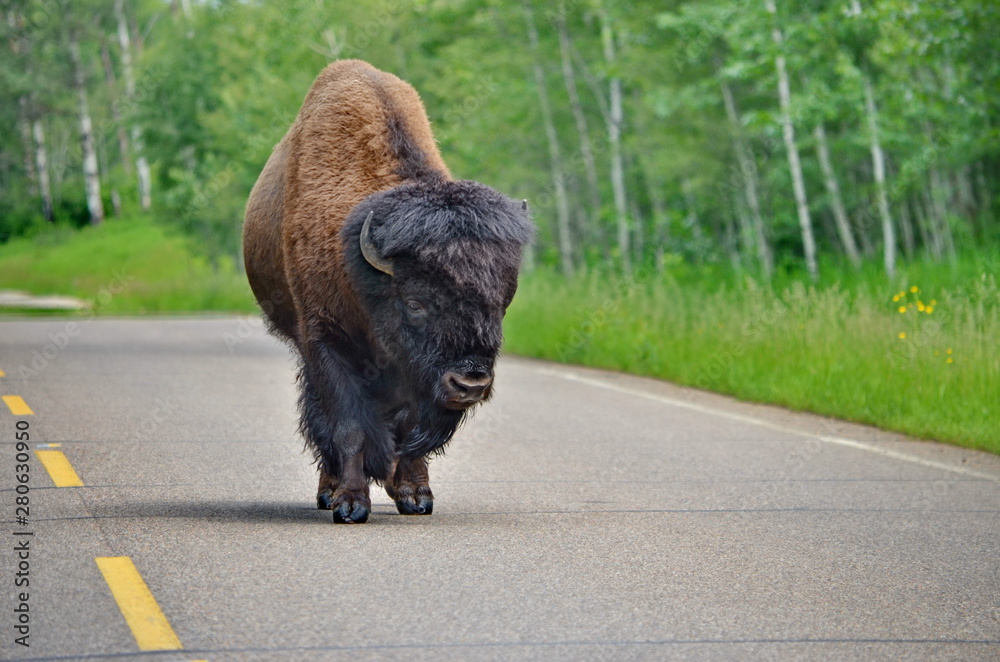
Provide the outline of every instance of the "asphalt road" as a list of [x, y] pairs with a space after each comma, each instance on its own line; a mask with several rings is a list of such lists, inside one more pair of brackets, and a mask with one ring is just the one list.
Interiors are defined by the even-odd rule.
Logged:
[[[859, 426], [747, 404], [650, 380], [507, 357], [499, 364], [496, 399], [467, 424], [431, 469], [436, 509], [431, 517], [401, 517], [380, 488], [373, 488], [373, 513], [367, 525], [333, 525], [330, 513], [314, 509], [315, 471], [296, 432], [294, 362], [286, 349], [243, 318], [64, 321], [0, 321], [0, 393], [21, 396], [30, 416], [15, 398], [0, 406], [0, 469], [5, 539], [0, 554], [0, 657], [6, 659], [349, 660], [1000, 659], [1000, 457], [907, 439]], [[15, 520], [17, 422], [26, 422], [30, 436], [30, 516], [20, 524]], [[21, 561], [15, 547], [30, 539], [29, 649], [16, 645]], [[37, 450], [62, 452], [61, 482], [74, 472], [83, 486], [56, 487]], [[135, 569], [102, 572], [109, 557]], [[172, 645], [184, 649], [143, 653], [142, 648]]]

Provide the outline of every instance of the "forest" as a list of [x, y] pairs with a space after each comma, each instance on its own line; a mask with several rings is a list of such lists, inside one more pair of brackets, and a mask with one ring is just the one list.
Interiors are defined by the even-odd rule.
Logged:
[[907, 260], [956, 261], [964, 252], [997, 244], [1000, 92], [1000, 5], [964, 0], [735, 1], [481, 0], [238, 1], [158, 0], [22, 0], [4, 3], [3, 133], [0, 137], [0, 243], [55, 222], [79, 226], [144, 213], [187, 234], [213, 263], [239, 263], [239, 236], [245, 199], [271, 149], [291, 123], [312, 80], [327, 62], [341, 58], [362, 58], [409, 81], [421, 92], [446, 160], [457, 177], [480, 180], [530, 202], [540, 231], [526, 267], [549, 266], [567, 275], [600, 266], [628, 273], [638, 265], [713, 264], [768, 281], [777, 270], [815, 280], [825, 270], [876, 262], [889, 277]]
[[361, 58], [410, 82], [421, 94], [445, 160], [456, 177], [481, 181], [529, 202], [538, 231], [504, 324], [505, 352], [644, 374], [745, 399], [803, 409], [1000, 453], [1000, 285], [1000, 195], [1000, 3], [965, 0], [632, 0], [415, 0], [286, 0], [1, 0], [4, 65], [0, 70], [0, 213], [0, 287], [81, 296], [93, 315], [226, 310], [247, 315], [223, 342], [238, 342], [258, 321], [242, 267], [240, 235], [246, 198], [269, 155], [293, 120], [315, 76], [333, 59]]

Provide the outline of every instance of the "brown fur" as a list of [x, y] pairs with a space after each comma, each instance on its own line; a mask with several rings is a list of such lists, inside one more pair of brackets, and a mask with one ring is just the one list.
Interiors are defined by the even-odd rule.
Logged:
[[[278, 331], [301, 348], [312, 335], [311, 322], [334, 322], [343, 327], [369, 335], [354, 288], [345, 280], [345, 258], [339, 232], [349, 212], [368, 195], [397, 186], [415, 174], [452, 179], [431, 134], [430, 124], [417, 92], [404, 81], [358, 60], [342, 60], [328, 65], [313, 84], [292, 127], [274, 150], [249, 198], [245, 220], [244, 245], [246, 268], [254, 294]], [[400, 131], [411, 137], [420, 153], [396, 157], [393, 145]]]

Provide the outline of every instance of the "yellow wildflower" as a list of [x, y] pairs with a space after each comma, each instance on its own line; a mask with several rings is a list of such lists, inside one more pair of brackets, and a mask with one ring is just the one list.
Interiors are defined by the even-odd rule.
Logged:
[[919, 288], [915, 285], [911, 287], [910, 290], [911, 293], [915, 293], [919, 292]]
[[906, 310], [907, 310], [906, 306], [900, 306], [898, 309], [899, 313], [904, 314], [905, 314]]
[[930, 305], [932, 306], [926, 306], [925, 308], [925, 312], [928, 314], [932, 314], [934, 309], [934, 306]]
[[937, 303], [936, 299], [932, 299], [931, 302], [931, 306], [936, 306], [937, 304]]
[[946, 360], [947, 363], [949, 364], [953, 363], [953, 359], [952, 357], [948, 357]]
[[953, 352], [951, 348], [948, 348], [946, 351], [947, 354], [951, 355]]
[[905, 332], [901, 332], [898, 334], [898, 338], [900, 339], [904, 339], [906, 338], [906, 334]]
[[933, 356], [940, 356], [940, 350], [934, 350], [933, 354], [935, 355]]
[[898, 302], [900, 297], [898, 296], [900, 295], [895, 295], [893, 298], [893, 302]]
[[923, 312], [925, 308], [925, 307], [922, 301], [918, 301], [917, 304], [917, 310], [921, 312]]

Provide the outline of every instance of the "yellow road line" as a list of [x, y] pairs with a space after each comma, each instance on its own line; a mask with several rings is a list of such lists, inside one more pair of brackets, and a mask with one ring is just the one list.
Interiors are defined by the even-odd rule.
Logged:
[[13, 415], [32, 415], [34, 413], [21, 396], [13, 395], [8, 395], [6, 396], [2, 396], [2, 399]]
[[58, 487], [82, 487], [83, 483], [63, 452], [58, 450], [35, 450], [36, 455], [48, 472], [54, 484]]
[[99, 557], [95, 560], [141, 650], [174, 650], [181, 649], [182, 645], [143, 579], [129, 557]]

